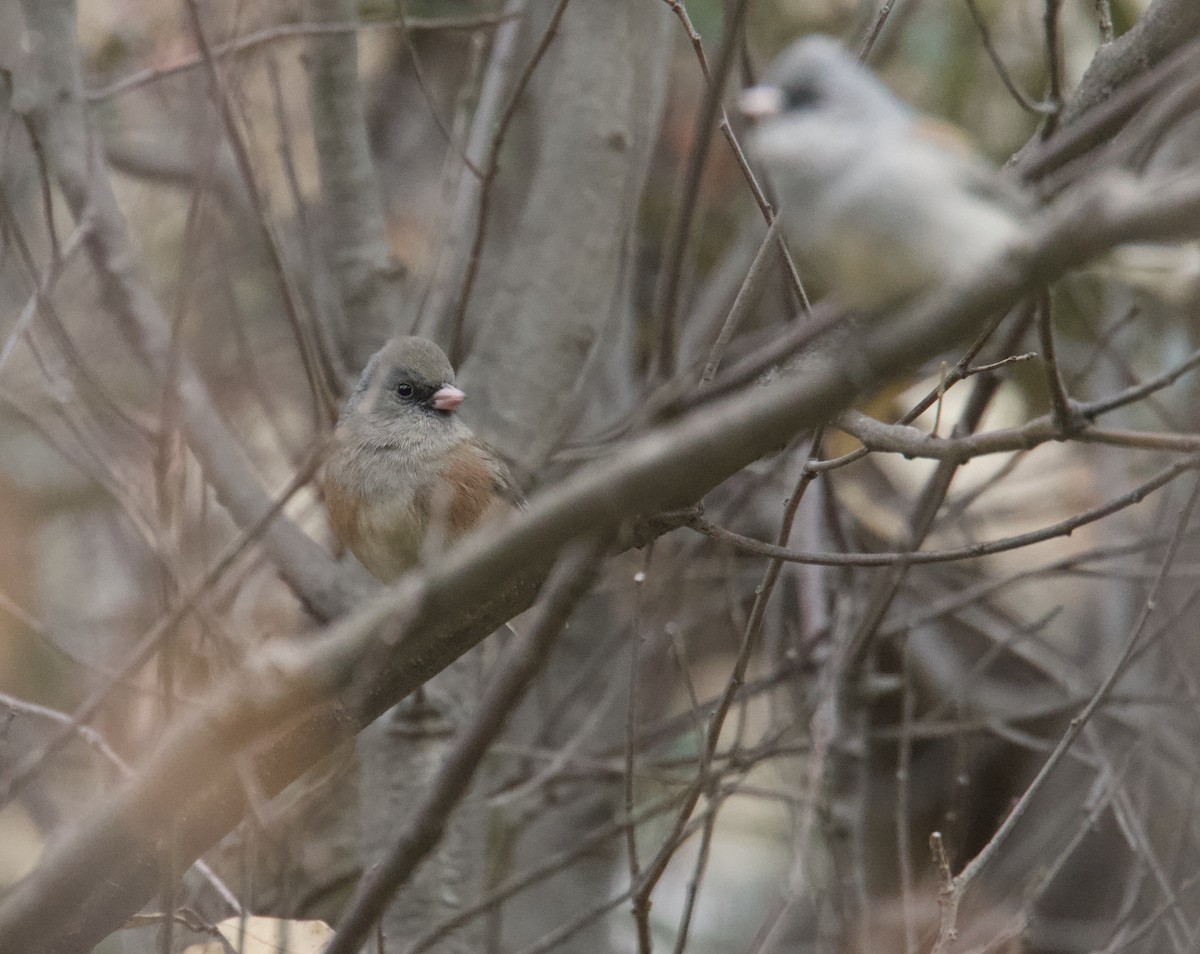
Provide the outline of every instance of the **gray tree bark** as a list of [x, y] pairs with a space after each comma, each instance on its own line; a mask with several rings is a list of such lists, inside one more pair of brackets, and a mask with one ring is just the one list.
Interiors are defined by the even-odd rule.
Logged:
[[[322, 227], [326, 255], [332, 266], [344, 311], [338, 324], [343, 352], [349, 367], [357, 370], [398, 329], [400, 317], [399, 268], [390, 255], [380, 183], [371, 158], [364, 101], [358, 75], [357, 35], [347, 33], [324, 36], [313, 44], [310, 100], [324, 204]], [[310, 0], [309, 6], [313, 21], [350, 22], [356, 18], [356, 5], [346, 0]]]

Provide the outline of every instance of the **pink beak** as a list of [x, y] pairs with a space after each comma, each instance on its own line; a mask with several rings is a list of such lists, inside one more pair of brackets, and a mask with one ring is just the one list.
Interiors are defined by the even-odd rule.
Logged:
[[783, 94], [776, 86], [758, 85], [746, 89], [741, 93], [738, 102], [738, 107], [742, 114], [751, 119], [762, 119], [777, 115], [782, 111], [783, 103]]
[[458, 409], [465, 399], [466, 395], [462, 390], [450, 385], [445, 385], [435, 392], [430, 399], [430, 406], [439, 411], [453, 412]]

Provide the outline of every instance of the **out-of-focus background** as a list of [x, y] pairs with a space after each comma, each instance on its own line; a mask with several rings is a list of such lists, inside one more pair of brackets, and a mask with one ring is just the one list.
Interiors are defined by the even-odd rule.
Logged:
[[[60, 108], [36, 65], [54, 54], [56, 5], [31, 3], [0, 5], [0, 509], [0, 888], [20, 881], [54, 833], [81, 819], [161, 737], [165, 726], [266, 641], [311, 632], [316, 619], [236, 503], [240, 488], [276, 496], [313, 461], [360, 366], [389, 333], [418, 331], [442, 342], [459, 366], [467, 421], [506, 455], [530, 496], [613, 452], [641, 428], [668, 340], [677, 369], [702, 367], [763, 239], [764, 219], [725, 135], [714, 131], [700, 178], [688, 189], [707, 79], [737, 3], [714, 0], [572, 0], [546, 46], [554, 1], [418, 0], [394, 3], [83, 0], [74, 25], [88, 141], [43, 134], [42, 113]], [[1196, 531], [1188, 526], [1197, 399], [1192, 375], [1200, 254], [1183, 245], [1141, 248], [1069, 275], [1051, 290], [1059, 371], [1072, 399], [1091, 402], [1179, 370], [1102, 419], [1128, 440], [1065, 440], [973, 458], [950, 473], [933, 461], [875, 452], [813, 480], [783, 535], [784, 512], [810, 455], [833, 459], [860, 445], [831, 426], [816, 446], [806, 433], [728, 480], [705, 499], [705, 521], [747, 536], [809, 552], [942, 551], [1079, 521], [994, 555], [911, 565], [780, 566], [686, 527], [610, 560], [431, 858], [387, 912], [381, 951], [692, 951], [1190, 951], [1198, 935]], [[508, 637], [501, 632], [276, 798], [256, 798], [244, 823], [145, 910], [187, 912], [168, 932], [154, 916], [112, 935], [97, 951], [183, 950], [239, 905], [257, 916], [336, 921], [354, 885], [423, 790]], [[1014, 101], [986, 48], [1032, 101], [1047, 96], [1047, 10], [1055, 21], [1067, 102], [1097, 53], [1145, 14], [1141, 0], [897, 0], [868, 61], [903, 100], [964, 128], [997, 167], [1035, 136], [1043, 119]], [[977, 362], [1015, 360], [955, 384], [914, 426], [947, 435], [965, 420], [980, 432], [1020, 426], [1051, 408], [1041, 342], [1010, 319]], [[821, 31], [860, 49], [886, 5], [838, 0], [756, 0], [749, 5], [725, 96], [733, 137], [748, 131], [732, 100], [793, 37]], [[1080, 712], [1119, 665], [1119, 677], [972, 880], [946, 933], [946, 878], [984, 850]], [[779, 334], [797, 307], [775, 260], [729, 348], [735, 358]], [[961, 353], [952, 351], [856, 406], [890, 424], [937, 387]], [[749, 631], [756, 648], [712, 762], [701, 760], [703, 732]], [[1137, 143], [1130, 171], [1192, 170], [1185, 120], [1178, 136]], [[284, 510], [332, 560], [338, 554], [313, 484], [305, 483]], [[90, 242], [118, 209], [130, 244], [102, 276]], [[831, 691], [839, 638], [867, 639], [851, 693]], [[646, 899], [637, 880], [658, 855], [671, 858]], [[64, 186], [70, 161], [91, 185], [91, 200]], [[145, 300], [122, 300], [120, 270], [131, 269]], [[694, 811], [677, 816], [691, 786], [703, 789]], [[1084, 164], [1063, 182], [1099, 174]]]

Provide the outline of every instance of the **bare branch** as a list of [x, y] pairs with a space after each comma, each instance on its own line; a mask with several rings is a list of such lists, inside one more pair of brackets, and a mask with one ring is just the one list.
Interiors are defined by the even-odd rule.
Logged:
[[[81, 94], [79, 55], [74, 42], [74, 5], [70, 0], [30, 1], [23, 6], [28, 24], [43, 39], [36, 52], [40, 89], [35, 92], [29, 117], [54, 155], [59, 185], [76, 220], [92, 222], [84, 244], [99, 281], [105, 305], [136, 344], [151, 371], [166, 378], [171, 325], [142, 272], [95, 139], [85, 117]], [[248, 456], [218, 414], [208, 389], [190, 362], [181, 361], [175, 385], [190, 444], [221, 501], [241, 525], [249, 525], [269, 510], [271, 502], [261, 487]], [[281, 515], [265, 531], [263, 541], [288, 582], [317, 613], [328, 618], [347, 605], [356, 577], [338, 568], [301, 529]]]
[[537, 615], [505, 659], [489, 677], [487, 689], [470, 722], [461, 733], [385, 858], [362, 879], [325, 954], [351, 954], [361, 948], [374, 921], [380, 916], [389, 899], [437, 843], [450, 813], [462, 798], [484, 755], [544, 663], [574, 608], [590, 587], [603, 554], [604, 546], [586, 545], [564, 555], [562, 565], [548, 580], [546, 597]]

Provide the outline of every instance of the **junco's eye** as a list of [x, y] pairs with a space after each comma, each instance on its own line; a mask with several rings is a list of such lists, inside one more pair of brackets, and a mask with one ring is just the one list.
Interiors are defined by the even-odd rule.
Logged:
[[414, 386], [408, 383], [401, 383], [396, 386], [396, 392], [400, 397], [407, 398], [413, 396], [414, 392]]

